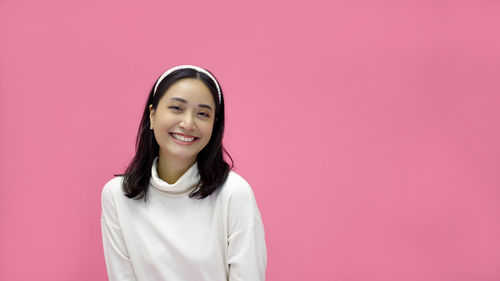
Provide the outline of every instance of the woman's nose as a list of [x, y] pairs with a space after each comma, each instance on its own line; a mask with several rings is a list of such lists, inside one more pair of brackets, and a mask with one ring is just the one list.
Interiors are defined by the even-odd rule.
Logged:
[[191, 113], [187, 112], [183, 115], [183, 116], [180, 123], [179, 122], [179, 126], [187, 130], [193, 129], [195, 127], [194, 120], [194, 119]]

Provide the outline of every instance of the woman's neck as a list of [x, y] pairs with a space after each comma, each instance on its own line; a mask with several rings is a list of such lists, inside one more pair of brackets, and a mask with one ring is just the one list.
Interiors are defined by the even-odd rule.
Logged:
[[169, 184], [173, 184], [177, 182], [177, 181], [196, 161], [196, 159], [181, 160], [169, 157], [163, 156], [160, 154], [159, 156], [157, 168], [158, 175], [161, 179]]

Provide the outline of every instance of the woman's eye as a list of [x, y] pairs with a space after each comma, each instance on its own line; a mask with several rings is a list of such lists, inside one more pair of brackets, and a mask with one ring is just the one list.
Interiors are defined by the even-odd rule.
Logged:
[[177, 111], [181, 110], [181, 108], [177, 106], [170, 106], [167, 108], [172, 109]]
[[198, 114], [205, 118], [208, 118], [209, 116], [207, 113], [201, 112]]

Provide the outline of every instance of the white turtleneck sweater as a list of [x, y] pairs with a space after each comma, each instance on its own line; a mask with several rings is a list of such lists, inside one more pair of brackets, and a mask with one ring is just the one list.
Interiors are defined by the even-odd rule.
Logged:
[[199, 175], [196, 163], [188, 169], [176, 183], [170, 184], [159, 178], [157, 170], [158, 156], [153, 163], [148, 191], [147, 202], [127, 198], [122, 191], [122, 176], [115, 177], [107, 182], [102, 189], [102, 210], [101, 225], [105, 260], [110, 281], [254, 281], [264, 281], [267, 258], [264, 229], [260, 213], [251, 186], [240, 176], [231, 170], [225, 183], [210, 196], [203, 199], [189, 198], [188, 193], [192, 191], [199, 180]]

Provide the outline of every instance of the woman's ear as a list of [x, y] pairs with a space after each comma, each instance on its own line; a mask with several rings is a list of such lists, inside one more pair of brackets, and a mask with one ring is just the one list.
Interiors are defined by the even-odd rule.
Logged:
[[155, 112], [154, 108], [153, 110], [153, 106], [151, 103], [149, 106], [150, 116], [150, 118], [154, 116]]
[[155, 109], [154, 111], [153, 107], [151, 103], [149, 106], [150, 115], [149, 116], [151, 126], [150, 126], [152, 130], [153, 122], [153, 118], [155, 114]]

